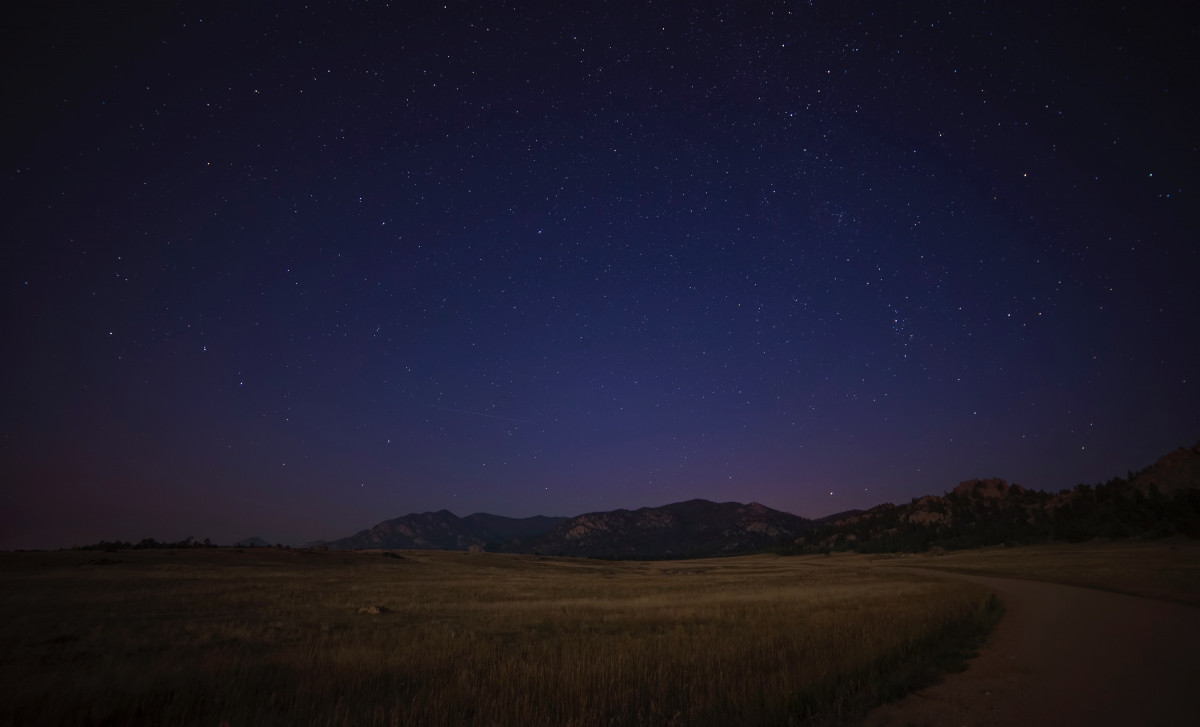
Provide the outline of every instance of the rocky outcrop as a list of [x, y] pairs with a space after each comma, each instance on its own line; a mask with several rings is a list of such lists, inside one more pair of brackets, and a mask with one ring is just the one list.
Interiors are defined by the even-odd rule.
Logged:
[[1022, 486], [1014, 484], [1010, 486], [1005, 480], [997, 478], [990, 478], [986, 479], [975, 479], [964, 481], [954, 488], [952, 492], [956, 495], [989, 499], [1003, 498], [1012, 494], [1020, 494], [1026, 491]]
[[992, 527], [997, 523], [1027, 522], [1043, 511], [1051, 495], [1034, 491], [998, 478], [965, 480], [944, 495], [929, 495], [916, 498], [904, 505], [885, 504], [830, 523], [815, 532], [822, 537], [816, 543], [823, 547], [834, 547], [867, 542], [902, 542], [914, 546], [931, 543], [939, 537], [960, 530], [979, 530]]
[[1186, 489], [1200, 488], [1200, 442], [1190, 448], [1179, 448], [1161, 457], [1156, 463], [1133, 478], [1132, 484], [1147, 494], [1153, 486], [1163, 495]]
[[1097, 537], [1163, 536], [1178, 533], [1200, 538], [1200, 444], [1171, 452], [1141, 472], [1092, 486], [1082, 485], [1055, 493], [1033, 490], [995, 478], [966, 480], [944, 494], [919, 497], [904, 505], [887, 504], [839, 518], [811, 530], [798, 544], [805, 549], [851, 547], [860, 550], [921, 550], [934, 546], [971, 547], [1017, 541], [1082, 540]]

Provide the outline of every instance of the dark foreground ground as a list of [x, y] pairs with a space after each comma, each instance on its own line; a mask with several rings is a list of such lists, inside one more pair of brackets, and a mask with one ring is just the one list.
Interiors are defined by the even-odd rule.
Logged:
[[950, 676], [942, 683], [875, 710], [864, 723], [872, 727], [899, 727], [907, 725], [997, 727], [1008, 725], [1195, 725], [1200, 674], [1200, 607], [1066, 585], [1004, 578], [936, 572], [940, 576], [982, 584], [999, 594], [1007, 613], [980, 654], [965, 672]]

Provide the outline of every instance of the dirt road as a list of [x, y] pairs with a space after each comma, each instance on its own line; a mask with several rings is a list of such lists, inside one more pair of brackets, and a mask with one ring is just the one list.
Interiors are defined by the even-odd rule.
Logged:
[[1008, 612], [966, 672], [946, 676], [946, 681], [871, 712], [864, 723], [870, 727], [906, 727], [913, 725], [936, 727], [983, 727], [1017, 725], [1200, 725], [1200, 608], [1067, 585], [922, 570], [928, 574], [977, 582], [994, 590], [1004, 602]]

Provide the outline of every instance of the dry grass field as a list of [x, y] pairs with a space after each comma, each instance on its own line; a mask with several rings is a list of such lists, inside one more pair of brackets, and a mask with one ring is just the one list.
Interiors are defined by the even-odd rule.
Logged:
[[876, 562], [892, 565], [909, 565], [983, 575], [1030, 579], [1083, 586], [1200, 606], [1200, 542], [1177, 538], [1156, 541], [1100, 541], [958, 551], [937, 555], [924, 554], [896, 557], [875, 558]]
[[[0, 553], [0, 724], [346, 725], [683, 725], [842, 723], [857, 719], [868, 707], [937, 677], [995, 622], [1000, 609], [985, 588], [891, 569], [875, 569], [857, 559], [756, 557], [655, 563], [610, 562], [451, 552], [349, 553], [265, 549]], [[358, 612], [369, 605], [383, 607], [378, 614]]]

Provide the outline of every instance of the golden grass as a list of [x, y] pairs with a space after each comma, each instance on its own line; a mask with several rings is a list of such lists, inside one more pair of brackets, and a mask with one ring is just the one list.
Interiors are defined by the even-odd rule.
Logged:
[[1200, 542], [1175, 538], [1161, 541], [1099, 541], [950, 552], [943, 555], [919, 555], [885, 559], [888, 565], [910, 565], [979, 574], [1040, 580], [1077, 585], [1191, 604], [1200, 606]]
[[[755, 557], [656, 563], [608, 562], [492, 554], [405, 552], [400, 560], [373, 553], [248, 550], [0, 553], [0, 724], [345, 725], [689, 725], [833, 723], [854, 719], [869, 706], [930, 680], [961, 647], [984, 633], [999, 614], [993, 598], [981, 587], [830, 559]], [[357, 613], [368, 604], [388, 609], [378, 616]]]

